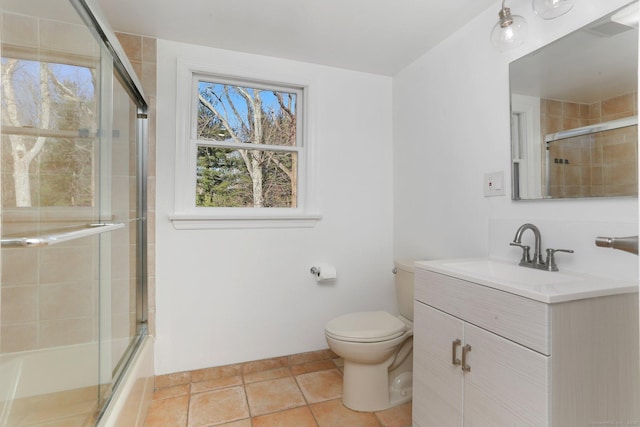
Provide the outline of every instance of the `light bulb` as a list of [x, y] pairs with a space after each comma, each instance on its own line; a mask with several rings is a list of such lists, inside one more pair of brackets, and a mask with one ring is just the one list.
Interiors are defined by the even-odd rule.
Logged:
[[527, 23], [525, 19], [518, 15], [511, 15], [509, 8], [503, 7], [499, 13], [500, 19], [492, 29], [490, 38], [493, 45], [500, 51], [506, 51], [517, 47], [523, 44], [526, 38], [527, 28]]
[[552, 19], [556, 18], [570, 11], [574, 7], [575, 0], [533, 0], [532, 4], [534, 12], [539, 16], [545, 20]]

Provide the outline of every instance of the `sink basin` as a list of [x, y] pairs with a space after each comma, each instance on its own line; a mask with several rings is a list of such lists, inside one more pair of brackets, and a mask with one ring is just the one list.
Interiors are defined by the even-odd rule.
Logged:
[[473, 259], [456, 259], [432, 261], [422, 261], [416, 262], [416, 267], [442, 274], [543, 302], [552, 303], [617, 294], [638, 292], [638, 285], [633, 282], [593, 276], [569, 271], [557, 272], [551, 272], [519, 266], [517, 261], [510, 261], [488, 258], [475, 258]]
[[519, 284], [532, 286], [539, 285], [547, 285], [559, 283], [575, 281], [576, 277], [556, 272], [551, 272], [524, 267], [514, 264], [488, 259], [484, 260], [451, 262], [443, 264], [443, 266], [464, 273], [472, 274], [473, 276], [494, 282], [501, 282], [507, 284]]

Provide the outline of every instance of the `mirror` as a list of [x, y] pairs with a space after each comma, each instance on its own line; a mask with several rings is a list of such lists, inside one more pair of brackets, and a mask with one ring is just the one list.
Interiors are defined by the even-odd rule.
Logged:
[[638, 20], [639, 13], [638, 0], [510, 64], [512, 180], [512, 200], [533, 199], [627, 196], [638, 196], [637, 154]]

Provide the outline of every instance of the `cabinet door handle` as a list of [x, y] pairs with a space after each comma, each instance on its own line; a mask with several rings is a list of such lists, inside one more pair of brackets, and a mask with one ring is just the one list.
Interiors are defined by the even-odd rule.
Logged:
[[467, 344], [463, 347], [462, 352], [462, 371], [466, 372], [470, 372], [471, 371], [471, 367], [466, 363], [467, 355], [471, 350], [471, 346]]
[[461, 365], [461, 360], [457, 358], [457, 347], [461, 345], [461, 339], [457, 339], [452, 342], [452, 364], [456, 366]]

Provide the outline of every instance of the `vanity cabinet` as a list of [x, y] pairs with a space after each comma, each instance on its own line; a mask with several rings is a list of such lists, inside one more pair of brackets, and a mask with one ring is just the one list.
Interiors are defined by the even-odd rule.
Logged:
[[601, 296], [554, 303], [546, 303], [433, 271], [417, 268], [415, 281], [413, 415], [415, 427], [468, 426], [546, 426], [633, 425], [640, 422], [639, 402], [638, 295], [634, 293]]

